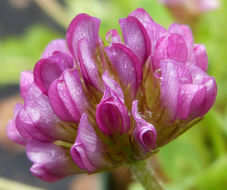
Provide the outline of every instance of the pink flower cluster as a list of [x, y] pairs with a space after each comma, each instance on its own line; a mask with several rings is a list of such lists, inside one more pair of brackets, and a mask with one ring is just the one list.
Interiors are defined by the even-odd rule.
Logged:
[[216, 9], [220, 6], [220, 0], [189, 0], [191, 1], [185, 0], [159, 0], [160, 2], [165, 4], [168, 5], [173, 5], [171, 6], [177, 5], [184, 6], [193, 11], [194, 8], [195, 13], [196, 11], [203, 12], [210, 11]]
[[184, 22], [184, 23], [187, 22], [189, 23], [195, 21], [195, 19], [203, 13], [215, 10], [220, 7], [221, 2], [219, 1], [221, 0], [158, 0], [162, 3], [168, 7], [168, 8], [178, 20]]
[[204, 45], [194, 44], [192, 33], [188, 26], [172, 24], [168, 30], [153, 21], [146, 11], [140, 8], [131, 13], [128, 17], [119, 20], [123, 37], [123, 41], [116, 30], [110, 30], [105, 37], [109, 45], [105, 46], [98, 34], [100, 23], [100, 19], [84, 14], [79, 14], [72, 21], [67, 30], [66, 39], [58, 39], [51, 42], [44, 51], [41, 58], [36, 64], [33, 71], [22, 71], [20, 84], [24, 105], [16, 105], [14, 117], [8, 124], [8, 135], [11, 140], [26, 147], [27, 156], [34, 163], [30, 170], [34, 175], [48, 182], [53, 182], [69, 175], [86, 172], [93, 173], [117, 167], [126, 163], [144, 159], [152, 154], [158, 148], [171, 141], [185, 131], [208, 112], [215, 100], [217, 89], [215, 79], [206, 73], [208, 62], [207, 54]]

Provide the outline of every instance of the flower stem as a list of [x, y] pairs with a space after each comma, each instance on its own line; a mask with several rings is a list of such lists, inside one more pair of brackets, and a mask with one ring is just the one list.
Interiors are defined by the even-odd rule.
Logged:
[[163, 190], [163, 188], [160, 183], [157, 179], [154, 172], [151, 167], [151, 166], [148, 161], [144, 160], [143, 161], [139, 161], [134, 163], [130, 166], [131, 170], [132, 173], [136, 180], [140, 182], [144, 188], [146, 190]]

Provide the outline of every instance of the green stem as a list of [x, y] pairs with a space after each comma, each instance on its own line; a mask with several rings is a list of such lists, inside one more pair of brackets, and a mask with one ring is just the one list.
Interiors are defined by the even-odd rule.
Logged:
[[157, 179], [153, 170], [151, 167], [151, 166], [148, 161], [144, 160], [143, 161], [139, 161], [134, 163], [130, 166], [131, 170], [132, 173], [136, 180], [140, 182], [144, 188], [146, 190], [164, 190], [160, 183]]

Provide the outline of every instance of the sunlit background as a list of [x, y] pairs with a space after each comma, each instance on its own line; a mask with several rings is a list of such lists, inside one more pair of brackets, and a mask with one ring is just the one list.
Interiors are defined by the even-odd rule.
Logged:
[[60, 190], [64, 189], [75, 190], [142, 190], [139, 184], [135, 183], [127, 169], [123, 168], [109, 173], [105, 173], [98, 175], [80, 176], [80, 175], [68, 177], [54, 184], [48, 184], [32, 176], [29, 170], [31, 164], [26, 157], [23, 148], [18, 145], [11, 143], [7, 138], [5, 133], [8, 120], [12, 117], [15, 103], [21, 100], [19, 96], [19, 84], [20, 72], [24, 70], [31, 70], [39, 59], [42, 51], [49, 41], [55, 38], [63, 38], [67, 27], [70, 21], [74, 17], [79, 13], [84, 12], [102, 19], [100, 35], [104, 40], [105, 34], [109, 29], [115, 28], [119, 30], [118, 19], [125, 17], [132, 11], [139, 7], [145, 8], [155, 21], [166, 27], [173, 22], [186, 22], [191, 26], [194, 36], [195, 42], [204, 44], [207, 48], [209, 59], [209, 66], [208, 73], [216, 78], [218, 86], [218, 95], [215, 105], [206, 116], [204, 120], [177, 139], [164, 147], [150, 160], [158, 176], [163, 182], [167, 190], [227, 190], [227, 70], [227, 0], [222, 0], [218, 9], [194, 15], [187, 19], [175, 18], [176, 14], [156, 0], [46, 0], [0, 0], [0, 190], [17, 189], [29, 190], [36, 189], [41, 189]]

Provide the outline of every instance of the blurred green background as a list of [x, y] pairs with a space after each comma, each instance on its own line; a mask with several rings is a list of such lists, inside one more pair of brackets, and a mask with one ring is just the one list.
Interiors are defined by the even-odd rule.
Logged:
[[[209, 66], [208, 73], [216, 78], [218, 86], [218, 94], [216, 102], [214, 106], [206, 116], [204, 120], [195, 126], [179, 138], [162, 148], [155, 158], [159, 165], [159, 169], [165, 185], [168, 190], [227, 190], [227, 104], [226, 100], [227, 96], [227, 1], [223, 0], [219, 9], [202, 15], [193, 28], [195, 43], [203, 43], [207, 48], [209, 59]], [[132, 11], [138, 7], [142, 7], [146, 9], [155, 21], [167, 27], [175, 20], [168, 10], [156, 0], [64, 0], [60, 1], [46, 0], [34, 0], [40, 8], [40, 12], [43, 12], [58, 26], [52, 27], [42, 22], [33, 22], [26, 27], [21, 34], [0, 35], [0, 89], [13, 84], [18, 84], [21, 70], [31, 70], [38, 59], [47, 43], [54, 38], [63, 38], [67, 26], [74, 16], [81, 12], [85, 12], [102, 19], [100, 36], [105, 39], [105, 33], [110, 29], [115, 28], [119, 31], [118, 19], [125, 17]], [[130, 185], [130, 190], [139, 190], [143, 188], [138, 184], [134, 183]]]

